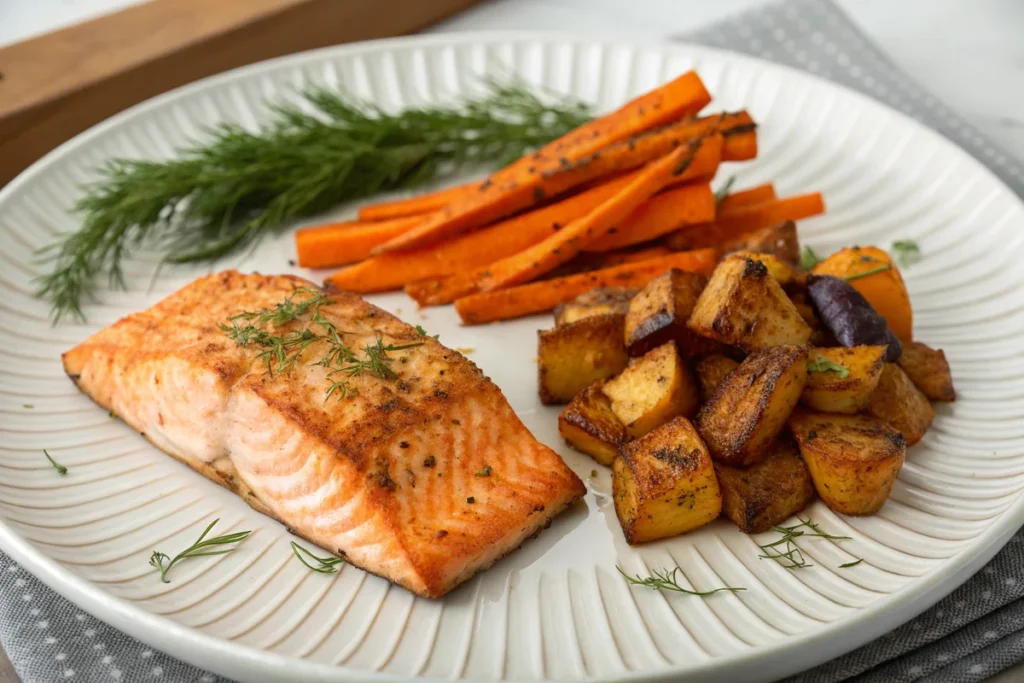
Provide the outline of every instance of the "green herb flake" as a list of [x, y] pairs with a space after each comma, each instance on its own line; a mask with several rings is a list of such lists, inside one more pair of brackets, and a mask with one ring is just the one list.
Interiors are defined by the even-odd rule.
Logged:
[[848, 282], [854, 281], [863, 278], [891, 270], [891, 265], [886, 264], [881, 266], [859, 273], [848, 276], [844, 279]]
[[736, 176], [734, 175], [729, 177], [721, 188], [714, 193], [714, 199], [717, 207], [729, 194], [736, 180]]
[[862, 563], [863, 559], [862, 558], [854, 561], [839, 565], [839, 568], [847, 568], [854, 567]]
[[705, 597], [721, 592], [735, 592], [747, 590], [745, 588], [733, 587], [723, 587], [705, 591], [696, 591], [681, 587], [677, 576], [683, 572], [679, 566], [672, 569], [652, 570], [649, 577], [632, 576], [623, 571], [620, 567], [616, 566], [617, 571], [631, 584], [647, 587], [653, 590], [662, 590], [681, 593], [694, 596]]
[[[170, 583], [166, 576], [170, 569], [181, 560], [193, 557], [210, 556], [230, 553], [236, 549], [238, 544], [250, 535], [251, 531], [237, 532], [207, 539], [207, 535], [219, 521], [219, 517], [209, 524], [194, 543], [173, 558], [161, 552], [154, 550], [150, 559], [150, 565], [159, 571], [161, 582]], [[229, 545], [233, 547], [225, 548], [219, 547]]]
[[850, 373], [848, 368], [840, 364], [834, 362], [823, 356], [819, 356], [814, 359], [807, 362], [807, 368], [808, 372], [832, 372], [838, 374], [839, 379], [846, 379]]
[[[424, 337], [430, 336], [426, 330], [421, 325], [417, 324], [415, 328], [420, 335]], [[438, 340], [439, 334], [436, 334], [431, 337]]]
[[27, 404], [23, 404], [23, 408], [26, 409], [34, 409], [35, 406], [33, 404], [29, 404], [25, 403]]
[[295, 556], [306, 566], [315, 572], [319, 573], [332, 574], [338, 571], [337, 565], [346, 563], [344, 559], [335, 556], [319, 557], [304, 547], [291, 540], [290, 545]]
[[809, 246], [805, 245], [801, 251], [800, 262], [801, 267], [805, 270], [810, 270], [823, 259]]
[[488, 477], [492, 474], [492, 469], [490, 465], [486, 465], [482, 470], [474, 474], [475, 477]]
[[922, 256], [919, 245], [914, 240], [895, 240], [891, 246], [891, 250], [900, 266], [905, 268], [921, 260]]
[[53, 467], [61, 476], [68, 475], [68, 468], [56, 462], [48, 452], [46, 449], [43, 449], [43, 453]]

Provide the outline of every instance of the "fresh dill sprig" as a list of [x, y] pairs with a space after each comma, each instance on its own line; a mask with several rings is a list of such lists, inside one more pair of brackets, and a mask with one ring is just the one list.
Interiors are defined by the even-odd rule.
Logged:
[[[346, 379], [366, 374], [385, 380], [397, 379], [398, 375], [392, 368], [393, 358], [387, 353], [423, 345], [423, 340], [404, 344], [384, 344], [383, 338], [378, 334], [374, 344], [363, 347], [361, 357], [345, 342], [336, 326], [322, 314], [321, 307], [331, 302], [327, 295], [311, 288], [298, 288], [274, 308], [238, 313], [220, 325], [220, 329], [240, 346], [256, 345], [262, 348], [256, 357], [264, 362], [270, 375], [285, 373], [293, 369], [306, 349], [315, 342], [325, 342], [327, 351], [309, 364], [325, 367], [329, 385], [325, 391], [324, 403], [336, 396], [339, 401], [356, 394], [358, 390]], [[279, 333], [277, 328], [295, 322], [302, 322], [302, 327]], [[296, 301], [297, 294], [310, 294], [309, 298]]]
[[795, 540], [801, 537], [812, 537], [823, 538], [834, 542], [844, 540], [850, 540], [850, 537], [831, 535], [822, 531], [817, 523], [811, 520], [798, 517], [800, 523], [788, 527], [774, 526], [772, 530], [781, 534], [781, 538], [771, 543], [759, 546], [763, 553], [758, 557], [762, 559], [771, 559], [788, 569], [798, 569], [814, 566], [806, 562], [801, 549], [796, 545]]
[[[196, 557], [218, 555], [229, 553], [235, 550], [238, 544], [250, 535], [251, 531], [244, 531], [211, 538], [206, 538], [211, 529], [220, 521], [219, 518], [211, 522], [193, 544], [172, 558], [168, 555], [155, 550], [150, 559], [150, 565], [159, 571], [162, 582], [169, 583], [166, 577], [169, 570], [179, 561], [190, 557]], [[233, 545], [233, 547], [216, 550], [210, 549], [227, 545]]]
[[892, 243], [891, 249], [901, 267], [905, 268], [921, 260], [921, 251], [919, 246], [914, 240], [907, 240], [897, 240]]
[[643, 578], [636, 576], [631, 576], [616, 565], [617, 570], [630, 584], [644, 586], [656, 590], [665, 590], [703, 597], [709, 596], [719, 592], [735, 592], [747, 590], [745, 588], [729, 587], [718, 588], [708, 591], [695, 591], [684, 588], [678, 583], [677, 576], [683, 570], [678, 566], [670, 570], [653, 570], [650, 576]]
[[68, 471], [67, 467], [64, 466], [56, 462], [50, 455], [46, 449], [43, 449], [43, 453], [53, 467], [62, 476], [67, 475]]
[[[335, 556], [321, 557], [317, 556], [307, 549], [294, 541], [290, 541], [290, 545], [295, 556], [305, 565], [312, 570], [319, 573], [333, 574], [338, 571], [337, 565], [345, 563], [344, 559]], [[311, 560], [316, 563], [315, 565], [306, 560], [307, 557]]]
[[61, 235], [40, 253], [52, 265], [49, 273], [38, 280], [38, 295], [51, 301], [54, 323], [67, 315], [84, 321], [82, 302], [97, 295], [97, 281], [106, 274], [111, 287], [124, 287], [123, 261], [139, 248], [155, 248], [169, 264], [212, 260], [249, 245], [293, 219], [322, 212], [341, 202], [446, 177], [467, 165], [505, 163], [590, 120], [589, 106], [564, 98], [547, 103], [523, 85], [490, 83], [484, 93], [453, 105], [411, 108], [393, 114], [341, 92], [313, 88], [295, 98], [303, 102], [271, 105], [269, 121], [255, 132], [231, 121], [218, 124], [182, 148], [169, 160], [112, 159], [98, 169], [99, 179], [87, 186], [73, 208], [82, 225], [77, 231]]
[[431, 335], [420, 325], [418, 324], [414, 327], [420, 335], [424, 337], [430, 336], [435, 339], [439, 339], [439, 334]]

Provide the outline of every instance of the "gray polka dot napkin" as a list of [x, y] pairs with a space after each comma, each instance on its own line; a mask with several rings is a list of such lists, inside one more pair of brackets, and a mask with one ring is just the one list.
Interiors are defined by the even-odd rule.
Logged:
[[[823, 666], [790, 679], [791, 683], [830, 683], [853, 680], [857, 683], [978, 682], [1024, 658], [1024, 534], [1019, 534], [987, 567], [931, 610], [875, 642]], [[790, 0], [755, 10], [684, 37], [690, 41], [737, 50], [804, 69], [862, 91], [906, 113], [946, 135], [982, 161], [1016, 191], [1024, 195], [1024, 168], [991, 144], [982, 135], [900, 72], [828, 0]], [[223, 679], [166, 656], [91, 617], [50, 590], [0, 552], [0, 641], [24, 683], [111, 681], [121, 683], [227, 683]]]

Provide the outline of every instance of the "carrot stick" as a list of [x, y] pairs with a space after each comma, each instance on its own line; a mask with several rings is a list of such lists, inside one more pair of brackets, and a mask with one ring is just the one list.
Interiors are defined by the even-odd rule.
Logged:
[[385, 291], [399, 288], [408, 283], [440, 277], [459, 272], [471, 272], [496, 260], [523, 250], [541, 241], [581, 215], [585, 215], [627, 185], [636, 172], [594, 187], [556, 203], [548, 205], [439, 244], [433, 244], [406, 251], [384, 253], [348, 267], [331, 275], [325, 282], [337, 288], [362, 293]]
[[616, 266], [648, 260], [672, 254], [674, 250], [662, 245], [656, 245], [637, 249], [631, 248], [606, 252], [585, 252], [546, 275], [543, 279], [551, 279], [604, 269]]
[[[478, 185], [473, 192], [434, 214], [421, 225], [377, 248], [377, 252], [406, 249], [437, 241], [471, 230], [515, 212], [543, 202], [549, 198], [593, 180], [630, 170], [662, 157], [677, 147], [719, 131], [747, 130], [744, 134], [733, 138], [754, 135], [752, 119], [745, 111], [734, 114], [721, 114], [673, 124], [612, 145], [576, 161], [566, 158], [565, 162], [538, 166], [535, 173], [526, 178], [499, 184], [488, 180]], [[713, 174], [715, 169], [709, 170], [689, 177]]]
[[424, 220], [422, 216], [411, 216], [372, 223], [362, 222], [343, 222], [301, 229], [296, 232], [295, 239], [299, 265], [303, 267], [316, 268], [336, 266], [359, 261], [368, 257], [374, 247], [407, 231]]
[[728, 215], [736, 210], [767, 202], [775, 201], [777, 197], [773, 184], [767, 183], [747, 189], [728, 194], [717, 205], [717, 217]]
[[589, 213], [577, 219], [561, 230], [533, 246], [489, 266], [490, 273], [480, 284], [480, 289], [485, 291], [513, 286], [536, 279], [577, 255], [585, 247], [606, 235], [629, 216], [639, 205], [668, 185], [679, 181], [680, 177], [689, 170], [698, 151], [703, 147], [721, 148], [721, 136], [715, 136], [678, 147], [670, 153], [646, 166], [627, 186]]
[[[562, 159], [574, 161], [614, 143], [642, 132], [697, 113], [711, 101], [711, 97], [698, 75], [692, 70], [644, 94], [627, 103], [615, 111], [580, 126], [492, 175], [489, 180], [492, 184], [503, 185], [514, 180], [520, 180], [560, 164]], [[463, 195], [472, 194], [476, 181], [408, 199], [363, 207], [359, 213], [360, 220], [374, 220], [422, 213], [441, 208]]]
[[714, 196], [707, 182], [684, 185], [664, 191], [640, 205], [619, 225], [613, 228], [603, 237], [596, 239], [584, 249], [589, 252], [612, 250], [652, 240], [686, 226], [713, 221], [716, 213]]
[[707, 274], [713, 270], [716, 262], [715, 250], [707, 249], [689, 252], [681, 252], [653, 259], [561, 278], [540, 281], [517, 287], [471, 295], [457, 300], [454, 305], [464, 324], [471, 325], [520, 317], [553, 309], [557, 305], [568, 301], [585, 292], [597, 287], [640, 287], [659, 275], [672, 268]]
[[758, 151], [756, 131], [752, 128], [748, 130], [736, 130], [726, 132], [722, 155], [724, 160], [731, 161], [737, 161], [748, 160], [756, 158]]
[[823, 213], [825, 208], [821, 193], [811, 193], [738, 209], [711, 223], [686, 227], [668, 236], [666, 242], [672, 249], [683, 250], [718, 246], [743, 234], [751, 232], [789, 220], [799, 220]]
[[459, 197], [478, 181], [472, 182], [446, 188], [436, 191], [398, 200], [381, 202], [359, 208], [358, 213], [359, 221], [377, 221], [428, 213], [442, 208]]

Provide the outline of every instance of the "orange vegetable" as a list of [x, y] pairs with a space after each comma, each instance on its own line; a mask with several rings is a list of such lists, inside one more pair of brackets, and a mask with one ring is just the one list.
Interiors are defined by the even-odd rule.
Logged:
[[595, 240], [586, 247], [585, 251], [608, 251], [649, 241], [688, 225], [713, 221], [716, 213], [715, 200], [708, 182], [698, 182], [669, 189], [652, 197], [642, 204], [617, 226], [612, 228], [606, 235]]
[[724, 160], [733, 161], [749, 160], [756, 158], [758, 151], [757, 138], [753, 123], [750, 126], [725, 132], [722, 156]]
[[745, 234], [789, 220], [799, 220], [823, 213], [825, 209], [821, 193], [812, 193], [737, 209], [711, 223], [686, 227], [668, 236], [666, 243], [674, 249], [683, 250], [717, 246]]
[[463, 322], [470, 325], [514, 318], [550, 310], [559, 304], [566, 302], [585, 292], [598, 287], [642, 287], [652, 279], [673, 268], [708, 274], [714, 269], [716, 258], [715, 250], [700, 250], [691, 252], [681, 252], [653, 259], [575, 275], [536, 282], [517, 287], [471, 295], [457, 300], [454, 305]]
[[296, 232], [295, 238], [299, 266], [313, 268], [331, 267], [359, 261], [368, 257], [375, 247], [409, 230], [424, 220], [420, 215], [372, 223], [360, 222], [344, 222], [301, 229]]
[[729, 214], [739, 209], [776, 200], [777, 198], [773, 184], [769, 183], [728, 194], [718, 204], [716, 214], [720, 217]]
[[[613, 112], [580, 126], [492, 175], [488, 182], [498, 185], [504, 185], [514, 180], [519, 181], [560, 165], [563, 159], [575, 161], [620, 140], [697, 113], [712, 100], [698, 74], [691, 71], [634, 99]], [[479, 182], [473, 182], [408, 199], [362, 207], [359, 213], [360, 220], [375, 220], [423, 213], [444, 207], [459, 197], [473, 193]]]
[[535, 245], [488, 266], [489, 273], [480, 284], [480, 289], [484, 291], [509, 287], [534, 280], [576, 256], [584, 248], [607, 234], [630, 215], [639, 205], [671, 183], [677, 182], [690, 169], [699, 149], [709, 145], [721, 147], [721, 136], [717, 136], [678, 147], [670, 153], [646, 166], [626, 187], [587, 214]]
[[459, 197], [479, 181], [473, 181], [462, 185], [445, 188], [434, 192], [426, 193], [403, 199], [383, 202], [361, 207], [358, 212], [358, 218], [362, 221], [377, 221], [429, 213], [445, 206]]
[[874, 246], [844, 248], [815, 265], [810, 272], [817, 274], [825, 274], [847, 279], [860, 274], [888, 267], [880, 272], [850, 280], [850, 285], [863, 295], [879, 315], [885, 318], [890, 329], [901, 341], [912, 342], [913, 318], [909, 295], [900, 273], [887, 252]]
[[400, 288], [406, 284], [461, 272], [471, 272], [494, 261], [522, 250], [539, 242], [576, 218], [589, 212], [627, 185], [635, 173], [611, 180], [565, 199], [444, 242], [410, 250], [380, 254], [337, 272], [327, 278], [326, 282], [335, 287], [361, 293], [385, 291]]
[[[722, 114], [673, 124], [610, 146], [576, 161], [569, 158], [542, 167], [538, 161], [535, 175], [498, 184], [489, 179], [476, 187], [474, 191], [434, 214], [421, 225], [379, 247], [378, 252], [405, 249], [437, 241], [481, 226], [510, 214], [530, 207], [588, 182], [639, 167], [668, 153], [679, 146], [707, 136], [717, 131], [725, 132], [739, 128], [748, 130], [753, 124], [748, 114], [742, 112], [734, 114]], [[693, 178], [714, 175], [718, 162], [706, 168], [699, 168], [695, 158]], [[721, 146], [717, 151], [718, 160], [722, 158]]]

